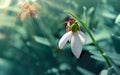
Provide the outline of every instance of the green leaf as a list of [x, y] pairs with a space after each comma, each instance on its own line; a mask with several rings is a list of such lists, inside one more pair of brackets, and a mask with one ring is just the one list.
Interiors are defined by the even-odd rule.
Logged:
[[36, 36], [33, 37], [35, 41], [39, 43], [44, 45], [51, 46], [50, 41], [49, 43], [48, 39], [42, 37]]
[[120, 53], [120, 36], [112, 35], [112, 38], [111, 36], [113, 43], [113, 44], [117, 52]]
[[95, 75], [95, 74], [83, 68], [79, 67], [77, 67], [77, 70], [81, 72], [83, 75]]
[[[120, 54], [108, 52], [106, 52], [106, 55], [110, 57], [115, 63], [115, 64], [120, 65], [120, 57], [119, 59], [120, 55]], [[98, 51], [88, 51], [94, 55], [91, 55], [91, 58], [101, 61], [105, 61]]]

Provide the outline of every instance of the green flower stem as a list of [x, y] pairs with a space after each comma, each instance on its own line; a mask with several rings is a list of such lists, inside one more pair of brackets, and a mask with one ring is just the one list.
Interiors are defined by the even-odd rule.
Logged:
[[66, 11], [68, 10], [64, 11], [69, 15], [71, 16], [83, 26], [91, 38], [95, 46], [96, 46], [103, 57], [110, 68], [112, 66], [109, 59], [108, 60], [108, 56], [105, 55], [105, 54], [96, 41], [90, 31], [86, 24], [79, 18], [74, 14], [70, 11]]

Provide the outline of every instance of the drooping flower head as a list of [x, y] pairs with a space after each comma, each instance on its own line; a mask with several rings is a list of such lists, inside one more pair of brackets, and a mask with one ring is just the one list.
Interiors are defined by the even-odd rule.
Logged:
[[82, 42], [83, 44], [86, 40], [86, 37], [83, 32], [81, 32], [77, 23], [74, 19], [70, 18], [67, 22], [66, 20], [66, 33], [63, 35], [58, 44], [59, 48], [62, 49], [69, 39], [70, 42], [71, 40], [71, 46], [72, 52], [75, 56], [76, 58], [80, 58], [79, 57], [82, 51]]

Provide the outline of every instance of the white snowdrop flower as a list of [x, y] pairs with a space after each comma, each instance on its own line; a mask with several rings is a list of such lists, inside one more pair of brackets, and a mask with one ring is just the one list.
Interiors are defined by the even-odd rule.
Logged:
[[76, 23], [75, 23], [71, 25], [71, 30], [65, 33], [60, 40], [58, 44], [59, 48], [62, 49], [69, 39], [71, 41], [71, 45], [72, 53], [76, 56], [74, 57], [79, 58], [82, 51], [82, 44], [86, 42], [86, 37], [84, 33], [78, 30], [78, 27]]

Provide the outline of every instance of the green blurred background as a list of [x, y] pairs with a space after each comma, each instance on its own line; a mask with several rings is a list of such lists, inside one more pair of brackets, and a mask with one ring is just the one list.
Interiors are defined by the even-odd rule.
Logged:
[[102, 70], [107, 69], [107, 65], [95, 46], [87, 33], [81, 25], [80, 29], [86, 34], [87, 38], [87, 42], [86, 42], [83, 47], [83, 51], [80, 58], [76, 59], [72, 53], [71, 50], [69, 43], [61, 50], [59, 50], [57, 45], [59, 40], [65, 32], [64, 23], [65, 18], [69, 16], [63, 11], [66, 10], [71, 10], [87, 24], [99, 45], [104, 51], [114, 62], [119, 68], [120, 64], [120, 20], [118, 16], [120, 12], [120, 0], [26, 0], [26, 2], [30, 4], [34, 4], [36, 6], [38, 13], [38, 18], [36, 19], [29, 16], [26, 17], [25, 20], [21, 21], [17, 16], [18, 11], [20, 10], [18, 6], [17, 5], [18, 1], [16, 0], [0, 0], [0, 75], [106, 75], [105, 73], [101, 74], [100, 73]]

